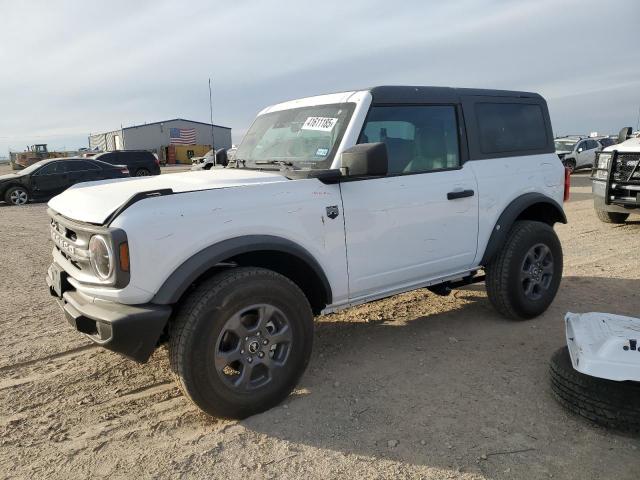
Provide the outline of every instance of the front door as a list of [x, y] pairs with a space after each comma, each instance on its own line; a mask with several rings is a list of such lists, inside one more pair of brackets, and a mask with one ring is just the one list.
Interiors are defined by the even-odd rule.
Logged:
[[64, 162], [62, 160], [48, 163], [32, 175], [31, 180], [31, 189], [35, 197], [50, 197], [58, 194], [65, 190], [68, 186], [68, 179]]
[[381, 178], [351, 179], [341, 184], [345, 220], [350, 299], [356, 300], [410, 288], [470, 268], [476, 254], [478, 225], [478, 194], [474, 174], [460, 163], [460, 146], [456, 110], [454, 106], [443, 105], [439, 106], [372, 106], [359, 142], [384, 142], [387, 146], [389, 161], [389, 175]]

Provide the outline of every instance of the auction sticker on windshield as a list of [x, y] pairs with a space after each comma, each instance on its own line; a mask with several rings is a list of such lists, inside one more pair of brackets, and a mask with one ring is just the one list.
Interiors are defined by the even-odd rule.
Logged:
[[328, 132], [332, 130], [336, 124], [338, 120], [337, 118], [323, 117], [308, 117], [301, 128], [303, 130], [309, 130], [326, 131]]

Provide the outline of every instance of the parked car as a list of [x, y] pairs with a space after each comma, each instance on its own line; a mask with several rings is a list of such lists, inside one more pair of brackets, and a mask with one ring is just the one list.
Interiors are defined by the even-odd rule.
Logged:
[[596, 140], [589, 138], [562, 137], [554, 139], [556, 153], [566, 168], [571, 172], [578, 169], [592, 167], [595, 162], [596, 153], [602, 149], [601, 144]]
[[597, 161], [592, 172], [592, 189], [594, 201], [594, 207], [596, 214], [601, 221], [606, 223], [623, 224], [632, 213], [640, 213], [640, 138], [632, 137], [627, 140], [612, 146], [608, 147], [598, 154]]
[[198, 164], [207, 162], [207, 160], [212, 159], [214, 155], [214, 153], [213, 148], [205, 153], [205, 155], [201, 156], [195, 156], [191, 158], [192, 165], [196, 165]]
[[144, 150], [119, 150], [98, 154], [92, 158], [114, 165], [127, 165], [131, 176], [141, 176], [158, 175], [161, 173], [159, 161], [156, 155], [151, 152]]
[[423, 287], [443, 296], [464, 285], [485, 281], [489, 300], [500, 314], [519, 321], [543, 314], [554, 299], [562, 278], [563, 252], [553, 225], [567, 222], [562, 205], [568, 194], [568, 175], [555, 154], [551, 124], [545, 99], [535, 93], [432, 87], [389, 86], [318, 96], [275, 105], [262, 110], [237, 149], [235, 166], [70, 189], [49, 202], [54, 251], [46, 282], [74, 328], [100, 345], [144, 363], [162, 340], [169, 342], [170, 365], [187, 397], [210, 415], [238, 418], [269, 409], [284, 399], [295, 386], [311, 358], [314, 315], [327, 313]]
[[130, 174], [125, 166], [115, 166], [104, 162], [79, 158], [59, 158], [40, 161], [16, 172], [0, 176], [0, 197], [7, 203], [14, 205], [24, 205], [30, 200], [51, 198], [73, 185], [82, 182], [126, 177]]
[[215, 168], [225, 167], [229, 164], [229, 160], [227, 152], [227, 149], [222, 148], [215, 151], [215, 155], [211, 149], [204, 157], [200, 157], [196, 160], [192, 162], [191, 171], [204, 170], [208, 170]]

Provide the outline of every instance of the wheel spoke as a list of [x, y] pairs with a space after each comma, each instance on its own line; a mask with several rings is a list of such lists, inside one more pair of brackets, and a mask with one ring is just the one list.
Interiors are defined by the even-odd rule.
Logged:
[[290, 327], [286, 326], [274, 334], [270, 335], [269, 339], [271, 344], [290, 343], [292, 338]]
[[530, 279], [528, 279], [524, 288], [524, 292], [526, 296], [531, 296], [532, 293], [536, 284], [536, 282], [534, 280]]
[[526, 270], [521, 270], [520, 275], [520, 279], [523, 283], [526, 279], [527, 280], [531, 279], [531, 274], [529, 270], [528, 269]]
[[267, 325], [272, 319], [276, 311], [276, 308], [270, 305], [263, 305], [258, 308], [258, 312], [259, 316], [257, 327], [260, 330], [264, 330]]
[[242, 340], [249, 334], [248, 330], [242, 322], [242, 312], [236, 314], [228, 321], [226, 326], [226, 330], [233, 332], [236, 336]]
[[217, 350], [215, 356], [215, 364], [217, 369], [220, 370], [233, 363], [242, 359], [242, 355], [240, 353], [240, 348], [239, 346], [233, 350], [229, 351], [223, 351]]
[[243, 363], [242, 371], [238, 379], [236, 380], [235, 385], [237, 387], [246, 390], [249, 388], [253, 371], [254, 365], [246, 362]]

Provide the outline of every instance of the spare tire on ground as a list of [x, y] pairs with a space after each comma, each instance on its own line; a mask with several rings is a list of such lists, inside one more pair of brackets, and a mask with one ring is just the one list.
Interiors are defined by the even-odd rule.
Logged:
[[569, 410], [603, 426], [627, 432], [640, 433], [640, 382], [625, 381], [621, 382], [589, 376], [578, 372], [573, 368], [568, 350], [566, 346], [555, 352], [550, 361], [550, 373], [552, 390], [556, 399]]

